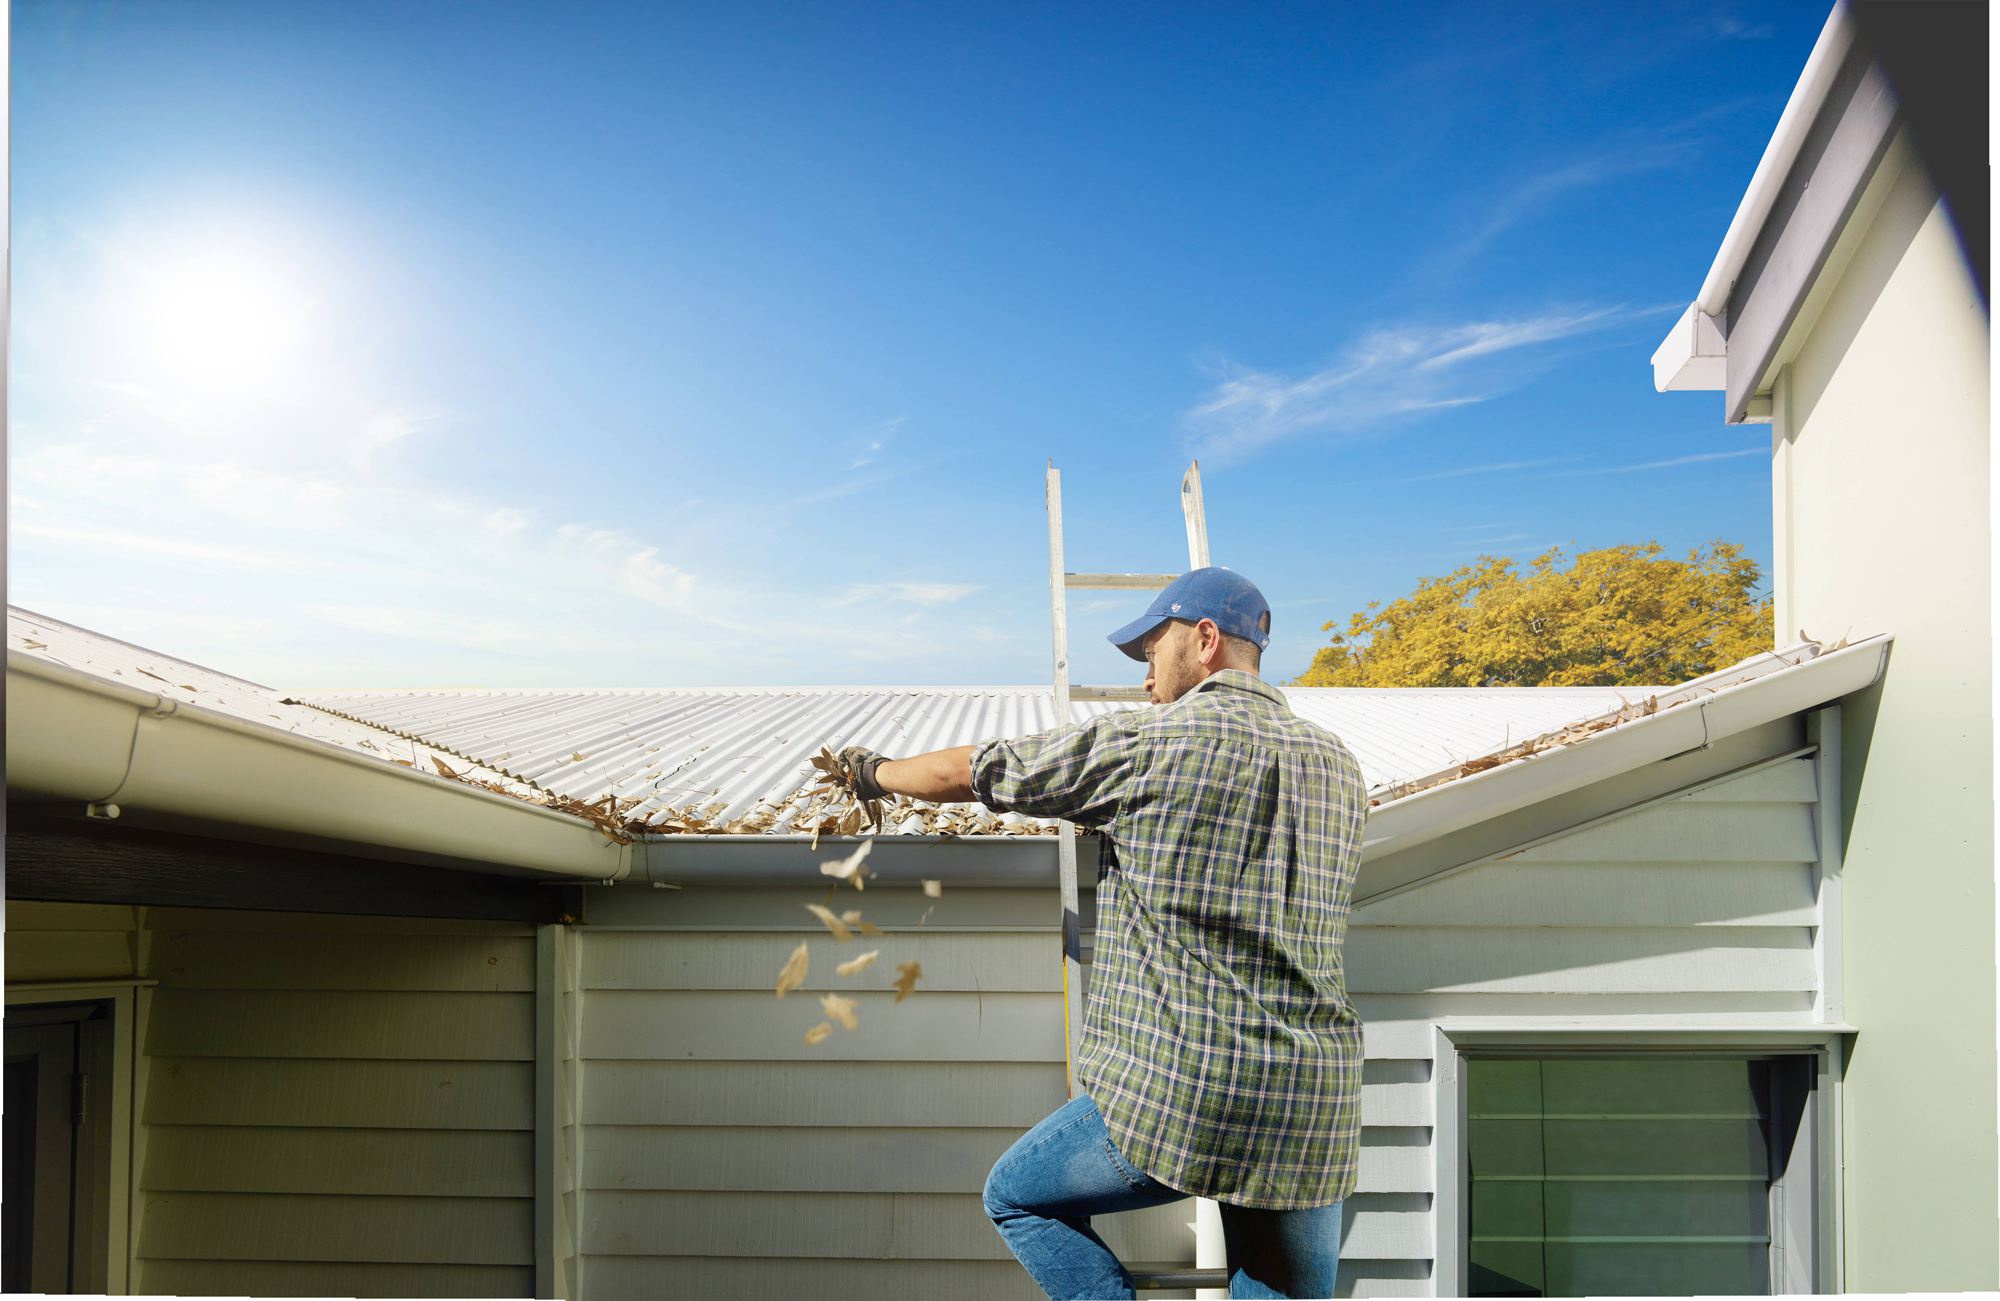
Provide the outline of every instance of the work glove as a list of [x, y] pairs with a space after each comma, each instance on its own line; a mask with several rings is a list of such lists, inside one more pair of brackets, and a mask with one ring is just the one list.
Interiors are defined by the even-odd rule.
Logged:
[[860, 801], [880, 801], [889, 795], [876, 780], [876, 769], [886, 761], [885, 757], [865, 747], [851, 745], [839, 752], [838, 759], [848, 778], [855, 798]]

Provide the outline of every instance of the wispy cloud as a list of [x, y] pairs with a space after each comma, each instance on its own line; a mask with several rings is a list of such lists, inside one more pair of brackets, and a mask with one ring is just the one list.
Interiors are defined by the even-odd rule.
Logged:
[[1538, 173], [1516, 186], [1495, 202], [1475, 232], [1453, 250], [1453, 261], [1474, 257], [1499, 235], [1558, 204], [1566, 195], [1636, 174], [1658, 170], [1691, 161], [1699, 153], [1692, 141], [1671, 140], [1609, 150]]
[[1769, 23], [1748, 24], [1737, 18], [1724, 16], [1716, 19], [1711, 29], [1711, 34], [1715, 39], [1728, 40], [1742, 40], [1765, 39], [1775, 35], [1776, 27]]
[[900, 416], [875, 426], [864, 434], [860, 451], [847, 468], [851, 470], [865, 467], [877, 460], [908, 417]]
[[1662, 469], [1680, 466], [1768, 454], [1765, 448], [1750, 448], [1732, 451], [1696, 454], [1680, 457], [1622, 466], [1578, 469], [1569, 473], [1582, 475], [1624, 473]]
[[1561, 457], [1523, 461], [1516, 461], [1464, 467], [1402, 479], [1396, 482], [1412, 483], [1482, 474], [1512, 471], [1571, 463], [1582, 458], [1578, 457]]
[[1212, 463], [1239, 459], [1283, 438], [1311, 431], [1345, 434], [1365, 433], [1426, 414], [1485, 401], [1519, 385], [1538, 367], [1538, 347], [1620, 324], [1646, 313], [1618, 307], [1553, 311], [1536, 317], [1480, 321], [1440, 328], [1397, 327], [1373, 330], [1331, 365], [1301, 377], [1249, 369], [1233, 369], [1184, 419], [1198, 453]]
[[978, 585], [931, 582], [887, 582], [855, 585], [829, 604], [843, 606], [869, 602], [897, 601], [923, 606], [933, 606], [954, 603], [980, 590]]

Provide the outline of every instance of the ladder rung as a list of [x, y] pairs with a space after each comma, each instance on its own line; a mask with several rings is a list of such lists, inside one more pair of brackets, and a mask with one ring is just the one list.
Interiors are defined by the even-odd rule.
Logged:
[[1131, 1272], [1134, 1290], [1174, 1290], [1229, 1287], [1229, 1271], [1225, 1269], [1184, 1269], [1186, 1270]]
[[1164, 590], [1181, 576], [1176, 574], [1101, 573], [1097, 574], [1065, 573], [1064, 584], [1067, 589], [1150, 591]]
[[1072, 700], [1105, 700], [1150, 702], [1151, 695], [1142, 687], [1104, 686], [1073, 686], [1068, 689]]

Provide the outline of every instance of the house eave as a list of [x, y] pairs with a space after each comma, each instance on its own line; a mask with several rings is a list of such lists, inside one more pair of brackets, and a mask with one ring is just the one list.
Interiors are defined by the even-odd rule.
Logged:
[[10, 649], [7, 667], [7, 750], [9, 792], [94, 805], [104, 812], [129, 809], [475, 861], [508, 873], [582, 880], [614, 879], [629, 872], [630, 852], [582, 819], [131, 686]]
[[1590, 737], [1419, 791], [1372, 810], [1364, 835], [1364, 859], [1379, 858], [1641, 767], [1705, 749], [1716, 741], [1859, 691], [1874, 683], [1885, 667], [1892, 636], [1881, 635], [1713, 692], [1683, 706], [1626, 722]]

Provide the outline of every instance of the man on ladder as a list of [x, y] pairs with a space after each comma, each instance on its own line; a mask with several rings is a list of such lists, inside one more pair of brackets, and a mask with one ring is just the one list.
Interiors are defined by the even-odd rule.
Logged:
[[1358, 764], [1337, 737], [1299, 718], [1257, 672], [1269, 635], [1269, 607], [1255, 585], [1227, 569], [1193, 569], [1168, 585], [1140, 619], [1110, 635], [1112, 644], [1147, 665], [1146, 688], [1157, 709], [1122, 711], [1028, 736], [889, 761], [857, 746], [841, 754], [864, 798], [891, 793], [932, 801], [978, 800], [990, 809], [1071, 820], [1104, 832], [1091, 995], [1074, 1066], [1079, 1092], [1004, 1153], [986, 1182], [984, 1206], [1012, 1251], [1051, 1298], [1133, 1297], [1133, 1277], [1089, 1226], [1089, 1217], [1202, 1196], [1220, 1201], [1232, 1297], [1331, 1297], [1335, 1286], [1342, 1202], [1356, 1182], [1362, 1027], [1345, 993], [1341, 950], [1368, 802]]

